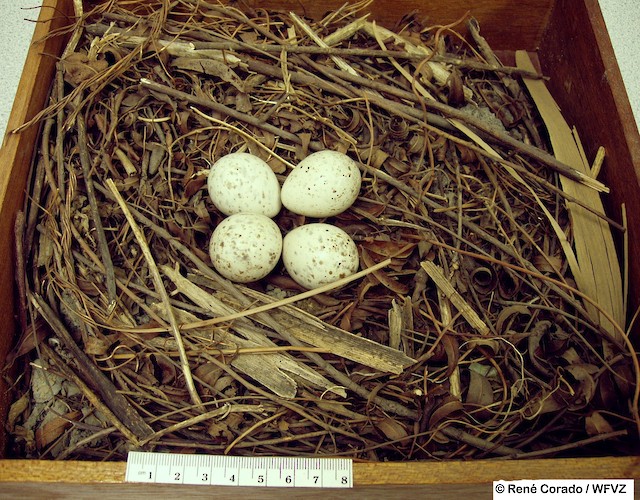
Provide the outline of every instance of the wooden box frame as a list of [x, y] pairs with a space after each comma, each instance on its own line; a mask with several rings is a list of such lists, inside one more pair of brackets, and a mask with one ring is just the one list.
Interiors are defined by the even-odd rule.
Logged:
[[[640, 251], [640, 138], [597, 0], [452, 0], [448, 2], [397, 0], [392, 2], [375, 0], [370, 8], [373, 18], [384, 24], [394, 22], [400, 15], [417, 9], [432, 22], [445, 24], [457, 20], [469, 10], [479, 21], [483, 34], [494, 48], [507, 54], [522, 48], [536, 56], [543, 73], [551, 77], [548, 84], [569, 123], [576, 125], [582, 137], [588, 158], [593, 158], [598, 147], [605, 146], [607, 155], [601, 178], [613, 191], [605, 200], [610, 217], [620, 221], [620, 203], [626, 203], [630, 256]], [[458, 498], [465, 494], [490, 498], [492, 480], [574, 478], [640, 478], [640, 460], [639, 456], [530, 460], [526, 461], [480, 460], [472, 462], [354, 463], [354, 490], [339, 493], [357, 496], [436, 494], [441, 498]], [[124, 484], [125, 463], [59, 462], [5, 459], [0, 461], [0, 486], [2, 493], [11, 497], [72, 496], [84, 497], [97, 494], [104, 497], [162, 495], [227, 496], [235, 493], [242, 496], [279, 497], [284, 493], [276, 489], [263, 490]], [[38, 127], [31, 127], [19, 134], [7, 133], [0, 154], [0, 286], [0, 365], [4, 361], [14, 339], [14, 271], [13, 226], [16, 212], [23, 204], [28, 173], [37, 141]], [[71, 24], [74, 4], [71, 0], [44, 0], [7, 129], [12, 130], [30, 119], [45, 106], [57, 56], [62, 53], [65, 36], [45, 37]], [[331, 0], [312, 2], [285, 0], [262, 2], [250, 0], [246, 2], [300, 11], [301, 4], [306, 4], [306, 15], [317, 16], [344, 2]], [[640, 305], [640, 259], [631, 257], [630, 262], [630, 300], [628, 309], [632, 314]], [[7, 389], [0, 384], [0, 421], [4, 421], [8, 408]], [[305, 496], [326, 496], [329, 491], [305, 491]], [[6, 436], [0, 431], [0, 458]], [[637, 346], [640, 338], [637, 327], [632, 335]]]

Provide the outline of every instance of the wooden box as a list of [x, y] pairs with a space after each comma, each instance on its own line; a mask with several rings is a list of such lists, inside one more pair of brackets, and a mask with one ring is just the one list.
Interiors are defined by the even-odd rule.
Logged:
[[[607, 157], [600, 179], [612, 189], [605, 201], [612, 217], [619, 221], [619, 205], [625, 203], [628, 216], [630, 295], [629, 311], [632, 315], [640, 305], [640, 260], [634, 257], [640, 249], [640, 139], [597, 0], [453, 0], [449, 2], [430, 2], [414, 0], [397, 0], [393, 2], [374, 0], [369, 8], [377, 22], [392, 24], [403, 14], [417, 9], [434, 24], [453, 22], [469, 11], [477, 18], [489, 43], [503, 55], [523, 48], [536, 56], [544, 74], [550, 77], [548, 84], [567, 121], [579, 129], [588, 158], [593, 158], [599, 146], [606, 147]], [[354, 495], [385, 495], [436, 494], [441, 497], [458, 498], [465, 494], [490, 498], [492, 480], [531, 478], [640, 478], [640, 454], [636, 456], [515, 461], [495, 460], [468, 462], [445, 462], [354, 464]], [[51, 496], [126, 495], [186, 495], [226, 496], [230, 494], [251, 495], [259, 492], [184, 486], [143, 486], [124, 483], [125, 463], [50, 462], [0, 459], [0, 488], [7, 497]], [[28, 174], [37, 140], [38, 127], [32, 127], [19, 134], [7, 134], [0, 155], [0, 315], [4, 324], [0, 331], [0, 363], [4, 361], [14, 339], [14, 270], [13, 225], [16, 212], [23, 204]], [[46, 37], [50, 34], [64, 32], [73, 18], [72, 0], [44, 0], [40, 21], [37, 25], [8, 126], [9, 131], [26, 122], [45, 106], [57, 56], [63, 51], [66, 35]], [[342, 0], [318, 2], [275, 0], [267, 3], [271, 6], [300, 11], [304, 4], [306, 15], [317, 16], [341, 4]], [[4, 421], [9, 404], [4, 385], [0, 391], [0, 420]], [[283, 492], [269, 489], [258, 493], [280, 496]], [[320, 490], [304, 492], [310, 495], [327, 495]], [[6, 436], [0, 434], [0, 456]], [[633, 341], [640, 347], [637, 326]], [[248, 4], [265, 4], [248, 0]]]

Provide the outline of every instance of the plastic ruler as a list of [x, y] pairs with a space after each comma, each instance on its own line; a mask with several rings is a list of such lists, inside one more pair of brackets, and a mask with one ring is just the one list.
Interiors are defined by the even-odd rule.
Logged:
[[232, 456], [142, 452], [130, 452], [127, 459], [126, 482], [169, 484], [269, 487], [352, 488], [353, 484], [352, 460], [337, 458], [251, 457], [236, 457]]

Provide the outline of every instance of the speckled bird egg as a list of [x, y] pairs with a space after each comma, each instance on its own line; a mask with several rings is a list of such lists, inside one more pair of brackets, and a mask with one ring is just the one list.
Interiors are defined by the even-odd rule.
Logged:
[[354, 242], [346, 232], [335, 226], [324, 223], [313, 223], [297, 227], [286, 235], [283, 242], [283, 262], [288, 273], [297, 283], [306, 288], [311, 289], [334, 282], [355, 273], [358, 269], [359, 261], [357, 248]]
[[361, 185], [361, 176], [358, 166], [350, 157], [340, 152], [329, 150], [324, 150], [313, 153], [300, 162], [289, 174], [283, 184], [281, 191], [282, 204], [292, 212], [306, 216], [323, 218], [336, 215], [344, 211], [352, 205], [358, 196]]
[[245, 283], [255, 281], [264, 277], [273, 270], [280, 258], [283, 244], [282, 236], [279, 228], [274, 221], [265, 215], [241, 213], [232, 215], [224, 219], [215, 229], [210, 240], [209, 251], [212, 262], [216, 270], [224, 277], [235, 282]]
[[220, 212], [226, 215], [231, 215], [239, 213], [252, 213], [261, 214], [271, 218], [277, 215], [281, 208], [280, 191], [280, 186], [275, 174], [267, 163], [260, 158], [248, 153], [231, 153], [220, 158], [211, 167], [208, 178], [208, 188], [211, 199]]

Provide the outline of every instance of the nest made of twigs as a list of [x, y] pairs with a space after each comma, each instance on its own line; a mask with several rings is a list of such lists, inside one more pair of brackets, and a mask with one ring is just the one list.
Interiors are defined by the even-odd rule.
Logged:
[[[500, 65], [470, 19], [466, 38], [448, 26], [425, 26], [412, 16], [393, 32], [364, 17], [365, 3], [344, 7], [317, 21], [265, 9], [246, 11], [199, 1], [147, 2], [134, 9], [126, 2], [109, 2], [81, 16], [59, 65], [49, 107], [38, 118], [44, 123], [24, 220], [18, 224], [24, 267], [23, 337], [10, 361], [30, 366], [15, 386], [18, 393], [8, 421], [15, 455], [100, 460], [124, 458], [131, 447], [185, 452], [346, 456], [370, 460], [455, 459], [493, 456], [526, 457], [578, 453], [628, 453], [637, 412], [634, 353], [590, 314], [576, 285], [559, 233], [572, 243], [568, 198], [559, 181], [559, 172], [593, 188], [598, 185], [548, 155], [540, 120], [519, 79], [538, 75]], [[362, 273], [356, 279], [305, 294], [280, 266], [264, 280], [242, 287], [220, 278], [212, 269], [206, 248], [213, 229], [222, 219], [206, 193], [206, 171], [221, 154], [246, 150], [264, 159], [281, 179], [308, 153], [321, 149], [340, 150], [362, 166], [362, 190], [354, 206], [329, 221], [347, 231], [358, 244]], [[284, 234], [309, 220], [284, 210], [275, 219]]]

